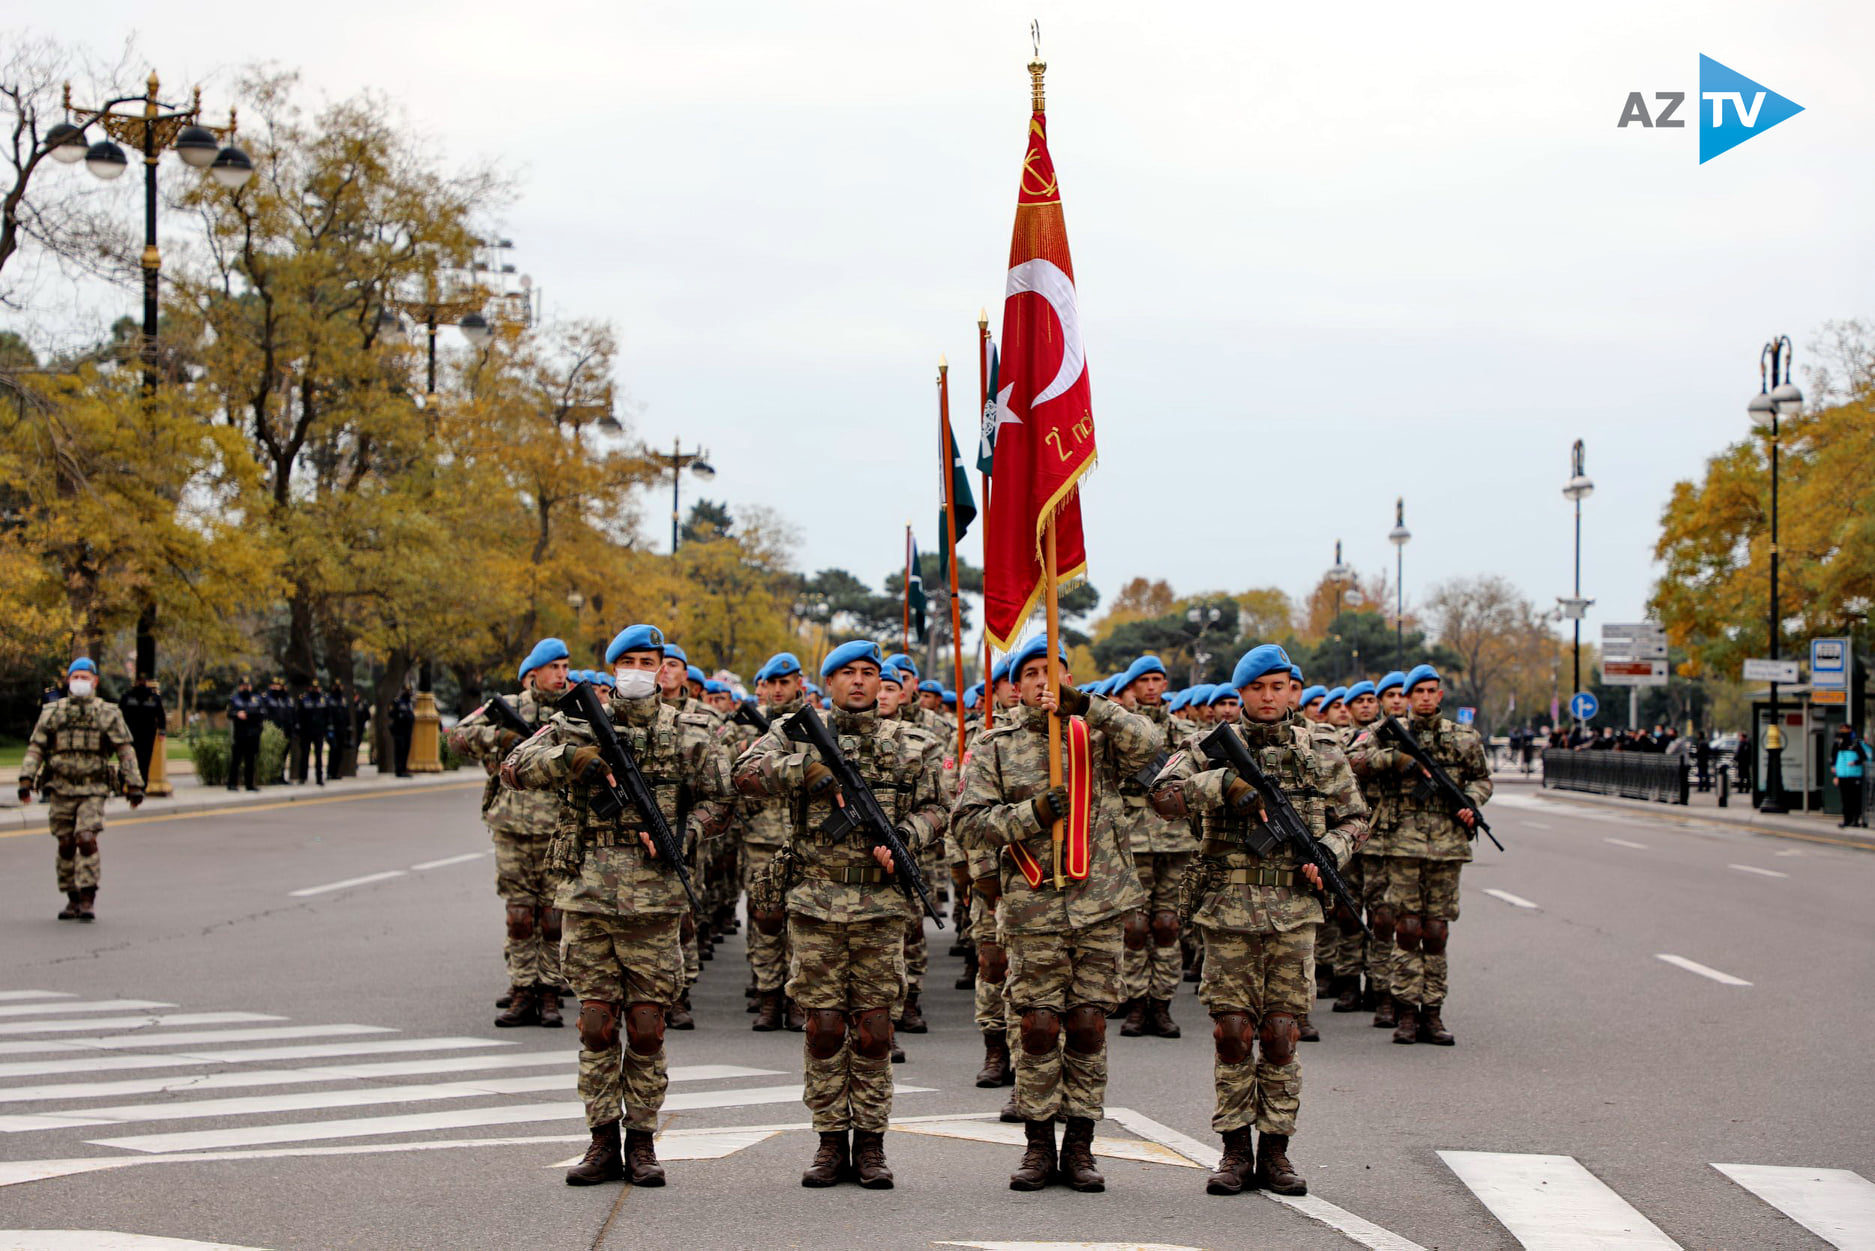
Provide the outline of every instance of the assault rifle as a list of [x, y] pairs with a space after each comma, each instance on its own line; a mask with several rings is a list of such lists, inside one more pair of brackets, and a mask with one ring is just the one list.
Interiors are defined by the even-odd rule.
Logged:
[[873, 847], [885, 846], [891, 854], [894, 874], [901, 890], [916, 897], [926, 914], [942, 929], [943, 923], [932, 903], [924, 876], [901, 836], [865, 782], [843, 755], [836, 740], [811, 704], [789, 717], [783, 726], [788, 739], [811, 746], [831, 773], [845, 801], [821, 827], [821, 832], [838, 841], [856, 829], [864, 832]]
[[509, 704], [503, 696], [496, 694], [484, 705], [483, 710], [496, 725], [503, 729], [510, 730], [526, 738], [533, 735], [537, 728], [528, 724], [513, 706]]
[[754, 700], [739, 700], [731, 719], [753, 728], [759, 734], [766, 734], [770, 728], [770, 721], [760, 711]]
[[1473, 813], [1474, 822], [1468, 836], [1474, 841], [1480, 831], [1502, 852], [1504, 847], [1495, 837], [1475, 802], [1462, 790], [1441, 765], [1430, 756], [1405, 725], [1390, 713], [1382, 720], [1377, 734], [1382, 742], [1392, 742], [1418, 765], [1425, 775], [1424, 785], [1450, 808], [1453, 816], [1468, 809]]
[[1229, 724], [1220, 724], [1200, 742], [1207, 758], [1232, 771], [1256, 792], [1264, 813], [1265, 823], [1256, 830], [1245, 829], [1241, 837], [1252, 854], [1265, 858], [1284, 846], [1290, 848], [1302, 863], [1315, 865], [1322, 883], [1371, 940], [1372, 933], [1362, 915], [1361, 906], [1338, 871], [1333, 858], [1314, 836], [1287, 796], [1263, 770]]
[[594, 735], [602, 759], [614, 781], [600, 783], [594, 791], [590, 806], [595, 816], [607, 821], [631, 808], [643, 819], [658, 857], [677, 877], [698, 917], [706, 915], [686, 872], [684, 853], [677, 836], [656, 802], [656, 797], [628, 746], [620, 739], [594, 687], [580, 681], [557, 702], [560, 710], [568, 715], [586, 721]]

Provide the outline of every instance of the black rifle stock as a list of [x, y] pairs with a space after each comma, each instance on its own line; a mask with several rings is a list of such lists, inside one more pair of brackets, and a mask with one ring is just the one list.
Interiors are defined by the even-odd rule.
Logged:
[[1267, 856], [1278, 847], [1289, 846], [1303, 863], [1315, 865], [1324, 886], [1370, 939], [1373, 935], [1362, 915], [1361, 906], [1348, 887], [1328, 851], [1317, 841], [1282, 789], [1257, 765], [1255, 758], [1228, 723], [1220, 724], [1202, 740], [1201, 747], [1208, 758], [1233, 772], [1256, 792], [1265, 814], [1264, 839], [1259, 840], [1246, 830], [1243, 842], [1257, 856]]
[[485, 704], [483, 709], [492, 721], [501, 728], [516, 732], [524, 738], [532, 736], [538, 727], [530, 726], [503, 696], [495, 695]]
[[595, 689], [584, 681], [573, 686], [558, 703], [565, 714], [584, 720], [593, 732], [600, 754], [614, 781], [600, 784], [593, 792], [591, 807], [595, 815], [605, 821], [633, 808], [646, 824], [658, 857], [677, 877], [699, 918], [705, 914], [686, 872], [684, 853], [678, 838], [656, 802], [656, 797], [628, 746], [620, 739]]
[[754, 701], [743, 700], [738, 702], [736, 711], [732, 715], [732, 719], [756, 730], [758, 734], [766, 734], [770, 728], [770, 720], [761, 713]]
[[788, 718], [783, 727], [788, 738], [812, 747], [832, 774], [845, 802], [822, 826], [823, 832], [838, 840], [856, 828], [863, 831], [874, 847], [883, 846], [890, 851], [899, 888], [916, 897], [926, 914], [942, 929], [944, 923], [934, 909], [923, 874], [894, 825], [860, 775], [845, 758], [829, 728], [810, 704]]
[[1405, 725], [1390, 713], [1382, 719], [1379, 736], [1383, 742], [1392, 741], [1422, 769], [1432, 790], [1452, 811], [1455, 819], [1458, 812], [1469, 809], [1473, 813], [1474, 823], [1468, 834], [1474, 840], [1480, 831], [1502, 852], [1504, 847], [1495, 837], [1478, 807], [1439, 763], [1430, 756]]

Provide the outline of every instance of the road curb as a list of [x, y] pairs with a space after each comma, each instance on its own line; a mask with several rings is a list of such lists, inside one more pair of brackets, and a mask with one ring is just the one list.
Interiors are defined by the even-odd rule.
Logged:
[[1539, 787], [1542, 796], [1580, 805], [1646, 814], [1684, 824], [1698, 824], [1720, 829], [1735, 830], [1765, 836], [1826, 844], [1875, 853], [1875, 834], [1827, 826], [1815, 832], [1796, 828], [1758, 824], [1747, 818], [1733, 819], [1685, 809], [1672, 805]]
[[[133, 811], [123, 799], [108, 800], [106, 817], [115, 825], [176, 816], [197, 815], [265, 806], [275, 806], [399, 792], [421, 792], [477, 783], [477, 777], [464, 771], [449, 771], [431, 776], [363, 781], [349, 780], [344, 784], [325, 788], [293, 786], [267, 787], [251, 794], [244, 792], [231, 799], [188, 798], [148, 799], [140, 809]], [[28, 807], [8, 805], [0, 808], [0, 833], [48, 829], [50, 808], [41, 797]]]

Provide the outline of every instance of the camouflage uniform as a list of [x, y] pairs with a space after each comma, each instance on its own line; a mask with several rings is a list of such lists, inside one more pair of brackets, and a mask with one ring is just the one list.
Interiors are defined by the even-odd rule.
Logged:
[[[1448, 984], [1446, 949], [1450, 923], [1459, 916], [1459, 878], [1462, 864], [1472, 859], [1472, 836], [1430, 788], [1412, 784], [1418, 768], [1406, 753], [1382, 744], [1371, 730], [1359, 738], [1352, 753], [1365, 777], [1392, 776], [1405, 779], [1394, 805], [1397, 815], [1386, 852], [1388, 877], [1385, 900], [1395, 919], [1396, 943], [1389, 975], [1392, 994], [1401, 1004], [1434, 1010], [1444, 1005]], [[1439, 716], [1414, 716], [1405, 723], [1417, 741], [1481, 809], [1494, 790], [1482, 742], [1476, 731]]]
[[1357, 926], [1343, 926], [1341, 939], [1330, 960], [1337, 979], [1365, 979], [1369, 1001], [1389, 994], [1388, 972], [1393, 955], [1393, 916], [1385, 901], [1391, 832], [1398, 818], [1398, 799], [1401, 789], [1398, 773], [1366, 774], [1354, 755], [1353, 744], [1370, 726], [1356, 726], [1350, 730], [1348, 755], [1370, 812], [1370, 836], [1349, 865], [1343, 877], [1360, 900], [1373, 936], [1370, 941]]
[[[1324, 916], [1317, 896], [1299, 871], [1297, 856], [1286, 846], [1268, 859], [1255, 856], [1239, 841], [1255, 815], [1239, 815], [1229, 807], [1225, 793], [1234, 776], [1188, 746], [1172, 758], [1153, 789], [1162, 809], [1202, 814], [1204, 834], [1182, 895], [1203, 938], [1206, 955], [1199, 998], [1216, 1021], [1214, 1129], [1223, 1134], [1254, 1125], [1258, 1132], [1285, 1136], [1294, 1133], [1301, 1086], [1301, 1069], [1296, 1054], [1298, 1020], [1310, 1007], [1314, 928]], [[1366, 809], [1344, 755], [1293, 713], [1272, 724], [1245, 722], [1233, 727], [1337, 863], [1344, 863], [1366, 836]], [[1251, 1061], [1253, 1031], [1261, 1054]]]
[[[620, 1120], [622, 1106], [628, 1128], [651, 1132], [668, 1084], [664, 1044], [664, 1010], [677, 1001], [681, 988], [680, 925], [689, 908], [681, 883], [641, 845], [642, 818], [631, 808], [603, 821], [590, 810], [593, 788], [573, 778], [573, 753], [596, 742], [587, 722], [555, 712], [539, 732], [513, 749], [502, 769], [516, 790], [558, 790], [560, 802], [548, 857], [548, 870], [560, 879], [554, 903], [565, 916], [561, 950], [562, 972], [581, 1002], [579, 1089], [590, 1128]], [[721, 828], [728, 816], [729, 777], [726, 757], [711, 735], [715, 720], [676, 711], [652, 698], [624, 700], [612, 695], [606, 707], [621, 740], [632, 750], [661, 810], [680, 838], [685, 836], [682, 792], [699, 801], [688, 820], [704, 834]]]
[[[741, 888], [750, 894], [747, 952], [758, 994], [780, 995], [788, 974], [789, 960], [785, 910], [759, 911], [754, 904], [754, 883], [765, 872], [778, 850], [791, 840], [794, 820], [787, 801], [739, 795], [736, 808], [743, 842]], [[782, 705], [764, 705], [763, 712], [771, 723], [799, 711], [806, 703], [800, 695]], [[759, 739], [759, 734], [738, 749], [737, 760]]]
[[[1095, 1121], [1102, 1117], [1107, 1075], [1105, 1014], [1119, 1002], [1123, 915], [1140, 907], [1144, 897], [1128, 840], [1102, 814], [1106, 798], [1100, 767], [1094, 768], [1089, 876], [1056, 889], [1051, 876], [1032, 889], [1004, 848], [1018, 843], [1047, 870], [1053, 863], [1051, 831], [1037, 820], [1031, 800], [1050, 789], [1046, 711], [1022, 707], [981, 737], [967, 765], [954, 816], [959, 838], [965, 850], [998, 852], [1001, 886], [996, 921], [1006, 943], [1009, 965], [1005, 987], [1010, 1021], [1020, 1021], [1021, 1047], [1016, 1050], [1016, 1105], [1026, 1123], [1049, 1122], [1058, 1114]], [[1119, 776], [1135, 773], [1153, 759], [1160, 739], [1155, 724], [1111, 701], [1094, 699], [1086, 714], [1093, 760], [1109, 759]]]
[[[476, 710], [450, 730], [446, 739], [453, 752], [482, 762], [491, 772], [482, 797], [481, 816], [491, 833], [496, 853], [497, 891], [507, 907], [507, 929], [504, 952], [511, 987], [561, 987], [559, 949], [563, 919], [553, 905], [555, 886], [546, 872], [546, 851], [558, 820], [559, 798], [549, 791], [517, 791], [503, 786], [495, 771], [506, 754], [502, 742], [509, 734], [483, 710]], [[530, 726], [539, 727], [552, 711], [548, 698], [529, 687], [510, 703]], [[510, 738], [508, 748], [518, 745]]]
[[[1122, 993], [1126, 1001], [1167, 1003], [1175, 996], [1182, 973], [1182, 953], [1177, 912], [1177, 888], [1197, 844], [1187, 823], [1163, 820], [1148, 804], [1147, 787], [1133, 774], [1119, 774], [1113, 802], [1115, 819], [1130, 845], [1145, 898], [1140, 909], [1125, 920]], [[1156, 733], [1155, 759], [1168, 754], [1182, 735], [1162, 706], [1142, 704], [1132, 711], [1152, 722]]]
[[[1315, 928], [1314, 962], [1311, 968], [1311, 997], [1327, 997], [1332, 994], [1332, 960], [1344, 939], [1339, 911], [1331, 902], [1324, 909], [1323, 918]], [[1325, 720], [1311, 723], [1305, 720], [1314, 748], [1327, 749], [1345, 756], [1348, 741], [1343, 730]], [[1301, 1034], [1304, 1041], [1319, 1041], [1319, 1036], [1305, 1012], [1300, 1021]]]
[[101, 855], [97, 841], [104, 827], [104, 806], [107, 795], [142, 791], [144, 782], [137, 764], [132, 738], [119, 708], [94, 694], [82, 698], [68, 695], [41, 709], [19, 769], [19, 788], [38, 787], [48, 800], [50, 831], [57, 841], [58, 857], [56, 863], [58, 888], [76, 905], [81, 893], [88, 902], [99, 887]]
[[[855, 834], [834, 842], [819, 827], [833, 809], [829, 797], [805, 798], [805, 774], [819, 755], [788, 738], [779, 722], [740, 759], [735, 770], [736, 789], [743, 795], [784, 799], [793, 824], [786, 857], [771, 867], [771, 883], [785, 870], [788, 939], [792, 949], [787, 993], [808, 1016], [804, 1040], [804, 1098], [817, 1133], [884, 1132], [892, 1105], [892, 1009], [904, 991], [904, 935], [914, 904], [873, 858], [869, 841]], [[945, 814], [934, 741], [927, 732], [903, 720], [879, 717], [876, 712], [833, 711], [827, 725], [849, 763], [867, 784], [914, 856], [942, 836]]]

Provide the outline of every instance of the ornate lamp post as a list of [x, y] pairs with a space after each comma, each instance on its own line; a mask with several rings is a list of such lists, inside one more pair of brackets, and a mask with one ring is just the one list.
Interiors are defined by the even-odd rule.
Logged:
[[1572, 475], [1561, 493], [1574, 505], [1574, 572], [1573, 593], [1571, 597], [1558, 597], [1558, 604], [1564, 615], [1573, 621], [1573, 676], [1572, 694], [1582, 689], [1580, 667], [1580, 628], [1587, 609], [1594, 601], [1581, 596], [1581, 502], [1593, 493], [1594, 485], [1585, 472], [1585, 453], [1583, 440], [1579, 439], [1574, 442], [1572, 450]]
[[681, 470], [688, 467], [700, 480], [711, 480], [717, 472], [708, 460], [708, 452], [702, 448], [689, 452], [683, 452], [680, 438], [673, 441], [673, 451], [667, 454], [646, 449], [645, 458], [670, 471], [673, 485], [673, 503], [671, 515], [673, 555], [677, 551], [680, 540], [680, 494]]
[[[1748, 403], [1748, 413], [1754, 425], [1766, 432], [1769, 443], [1770, 498], [1769, 603], [1768, 622], [1769, 659], [1778, 660], [1780, 647], [1779, 573], [1779, 448], [1780, 418], [1794, 417], [1802, 412], [1802, 393], [1790, 379], [1793, 347], [1788, 336], [1779, 336], [1761, 349], [1761, 391]], [[1770, 724], [1765, 732], [1766, 776], [1760, 812], [1777, 814], [1787, 811], [1782, 772], [1783, 737], [1778, 682], [1770, 682]]]
[[1186, 618], [1194, 637], [1190, 685], [1197, 685], [1201, 678], [1204, 667], [1212, 657], [1202, 649], [1203, 636], [1222, 619], [1222, 609], [1214, 604], [1206, 607], [1194, 606], [1187, 610]]
[[1396, 502], [1396, 524], [1389, 532], [1388, 540], [1396, 549], [1396, 669], [1404, 670], [1403, 628], [1403, 549], [1412, 537], [1403, 520], [1403, 497], [1397, 497]]

